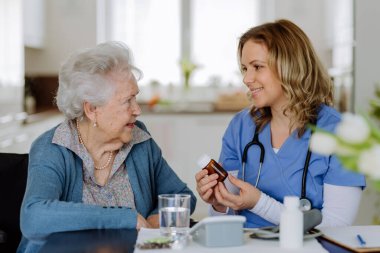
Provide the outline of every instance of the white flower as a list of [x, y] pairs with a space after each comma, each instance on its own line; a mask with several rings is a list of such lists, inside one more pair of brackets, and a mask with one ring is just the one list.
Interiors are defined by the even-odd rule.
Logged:
[[350, 113], [344, 113], [342, 116], [342, 120], [338, 125], [336, 129], [336, 133], [338, 137], [347, 142], [355, 144], [356, 143], [361, 143], [365, 141], [369, 136], [370, 132], [370, 129], [367, 123], [363, 117], [359, 115], [355, 115]]
[[380, 192], [380, 131], [368, 120], [363, 116], [355, 115], [346, 113], [342, 115], [342, 121], [337, 125], [336, 134], [332, 134], [315, 126], [315, 130], [310, 139], [310, 149], [314, 152], [327, 156], [332, 154], [337, 155], [337, 157], [345, 168], [354, 171], [364, 174], [369, 179], [373, 180], [375, 186]]
[[311, 151], [318, 153], [322, 155], [330, 155], [334, 153], [337, 149], [338, 144], [337, 143], [336, 139], [332, 136], [326, 133], [320, 132], [316, 132], [311, 136], [310, 143], [310, 147]]
[[378, 180], [380, 179], [380, 146], [379, 144], [375, 144], [374, 146], [369, 149], [362, 152], [359, 157], [358, 164], [359, 171], [367, 175], [373, 179]]

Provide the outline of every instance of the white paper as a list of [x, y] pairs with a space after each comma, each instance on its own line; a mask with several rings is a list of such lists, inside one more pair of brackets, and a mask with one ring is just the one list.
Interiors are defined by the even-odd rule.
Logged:
[[[340, 243], [352, 248], [358, 248], [380, 247], [380, 226], [351, 226], [349, 227], [332, 227], [320, 228], [324, 235]], [[358, 233], [363, 238], [366, 243], [363, 247], [361, 245], [357, 237]]]

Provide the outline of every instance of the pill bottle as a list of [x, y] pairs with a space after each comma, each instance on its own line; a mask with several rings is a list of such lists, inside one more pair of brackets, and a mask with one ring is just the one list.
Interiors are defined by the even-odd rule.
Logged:
[[284, 204], [285, 208], [282, 210], [280, 218], [280, 247], [287, 249], [298, 249], [303, 247], [303, 214], [299, 207], [300, 207], [300, 202], [298, 196], [285, 196], [284, 200]]
[[208, 171], [208, 175], [210, 175], [215, 173], [219, 174], [217, 175], [219, 176], [217, 180], [218, 182], [222, 182], [227, 178], [228, 174], [219, 163], [218, 163], [213, 159], [212, 159], [207, 155], [202, 155], [198, 161], [198, 164], [201, 169], [205, 169]]

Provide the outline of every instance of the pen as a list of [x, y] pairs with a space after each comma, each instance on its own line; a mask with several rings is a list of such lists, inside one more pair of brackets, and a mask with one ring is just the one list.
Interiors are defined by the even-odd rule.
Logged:
[[360, 234], [357, 234], [357, 238], [361, 246], [365, 246], [366, 244], [365, 240], [364, 240]]

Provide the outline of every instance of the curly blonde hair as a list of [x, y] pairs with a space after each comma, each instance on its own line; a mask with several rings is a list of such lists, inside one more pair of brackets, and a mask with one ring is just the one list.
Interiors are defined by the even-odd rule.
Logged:
[[[295, 122], [292, 123], [292, 127], [296, 124], [300, 126], [298, 130], [298, 136], [300, 137], [304, 134], [308, 123], [316, 122], [319, 107], [323, 104], [331, 106], [333, 103], [333, 89], [332, 82], [327, 72], [320, 61], [307, 35], [296, 25], [288, 20], [281, 19], [274, 22], [267, 23], [250, 29], [241, 36], [238, 45], [238, 54], [239, 64], [241, 59], [243, 46], [248, 41], [253, 41], [257, 43], [261, 43], [267, 47], [268, 51], [268, 64], [271, 69], [278, 77], [282, 84], [282, 88], [289, 102], [283, 112], [286, 116], [288, 112], [295, 115]], [[258, 108], [253, 106], [251, 110], [251, 114], [260, 131], [272, 118], [270, 107]]]

